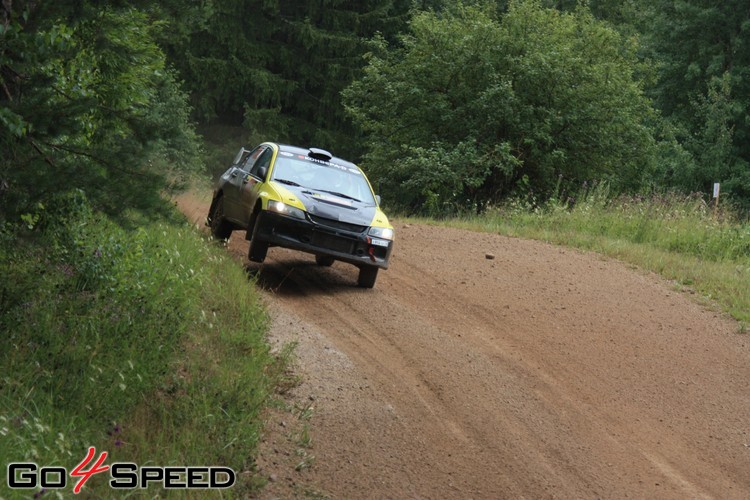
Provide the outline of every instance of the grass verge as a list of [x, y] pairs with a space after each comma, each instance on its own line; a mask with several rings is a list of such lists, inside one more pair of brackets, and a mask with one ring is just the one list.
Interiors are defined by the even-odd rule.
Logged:
[[728, 212], [716, 213], [699, 198], [673, 195], [663, 195], [609, 198], [605, 186], [582, 192], [574, 205], [553, 200], [541, 207], [517, 200], [495, 208], [480, 216], [465, 216], [435, 221], [419, 219], [421, 222], [444, 225], [538, 240], [597, 252], [657, 273], [675, 282], [677, 287], [696, 292], [719, 306], [739, 321], [739, 331], [745, 333], [750, 323], [750, 223], [739, 221]]
[[[134, 462], [140, 465], [220, 465], [234, 468], [239, 482], [222, 496], [245, 497], [263, 485], [254, 470], [254, 455], [262, 427], [261, 412], [286, 370], [289, 353], [273, 357], [266, 342], [267, 317], [254, 287], [248, 285], [247, 274], [218, 246], [202, 237], [182, 221], [147, 221], [132, 215], [130, 230], [92, 212], [81, 195], [55, 202], [60, 214], [43, 210], [25, 219], [29, 226], [21, 230], [5, 226], [0, 233], [0, 270], [4, 277], [0, 290], [0, 454], [4, 466], [11, 461], [34, 462], [42, 466], [64, 466], [69, 472], [83, 459], [89, 446], [110, 453], [106, 463]], [[83, 487], [91, 496], [111, 496], [107, 474], [98, 474]], [[0, 498], [24, 498], [41, 493], [40, 489], [10, 491], [3, 476]], [[127, 492], [139, 496], [170, 493], [153, 484], [149, 490]], [[65, 489], [48, 491], [49, 495], [70, 494], [74, 485], [70, 477]]]

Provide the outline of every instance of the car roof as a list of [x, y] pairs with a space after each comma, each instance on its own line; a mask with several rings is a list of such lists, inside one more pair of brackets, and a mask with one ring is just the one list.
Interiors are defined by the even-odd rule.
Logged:
[[[303, 155], [307, 157], [309, 153], [311, 148], [303, 148], [296, 146], [275, 143], [280, 151], [286, 152], [298, 155]], [[338, 157], [332, 156], [328, 163], [333, 163], [339, 165], [354, 168], [360, 168], [355, 164], [353, 163]]]

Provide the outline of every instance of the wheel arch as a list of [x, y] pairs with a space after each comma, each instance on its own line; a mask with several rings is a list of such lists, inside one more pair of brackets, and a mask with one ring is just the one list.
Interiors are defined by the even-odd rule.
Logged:
[[219, 189], [214, 193], [208, 212], [209, 223], [215, 208], [217, 201], [223, 197], [224, 193], [223, 194], [223, 189]]
[[251, 239], [255, 224], [257, 220], [258, 216], [262, 210], [262, 199], [258, 198], [253, 208], [250, 218], [248, 222], [248, 226], [246, 232], [246, 239], [251, 241]]

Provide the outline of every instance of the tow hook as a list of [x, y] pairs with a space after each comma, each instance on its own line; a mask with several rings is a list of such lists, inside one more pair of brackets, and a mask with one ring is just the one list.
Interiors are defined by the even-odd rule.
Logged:
[[376, 257], [375, 259], [374, 252], [375, 248], [372, 244], [372, 241], [370, 237], [367, 237], [367, 242], [369, 247], [368, 249], [368, 253], [372, 262], [376, 262]]

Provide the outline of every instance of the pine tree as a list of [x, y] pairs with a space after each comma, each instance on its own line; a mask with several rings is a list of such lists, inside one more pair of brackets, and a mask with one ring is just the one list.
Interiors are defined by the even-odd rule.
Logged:
[[158, 199], [167, 174], [197, 164], [198, 148], [188, 117], [186, 102], [153, 37], [159, 25], [145, 13], [133, 7], [84, 2], [4, 2], [0, 8], [0, 84], [0, 143], [3, 153], [0, 164], [0, 214], [10, 219], [28, 207], [46, 203], [56, 194], [75, 189], [84, 191], [96, 206], [116, 212], [124, 207], [149, 207]]
[[647, 49], [646, 56], [657, 62], [659, 70], [658, 80], [650, 92], [657, 106], [668, 119], [682, 131], [682, 140], [698, 162], [697, 167], [679, 173], [676, 178], [685, 189], [708, 191], [712, 182], [724, 182], [722, 188], [745, 204], [750, 205], [750, 122], [746, 118], [750, 112], [750, 7], [746, 0], [730, 0], [719, 2], [704, 0], [660, 0], [656, 2], [641, 0], [641, 14], [637, 20]]
[[405, 25], [408, 11], [405, 0], [395, 3], [391, 0], [345, 1], [337, 0], [295, 1], [223, 0], [206, 3], [200, 12], [193, 11], [187, 34], [164, 39], [169, 56], [182, 75], [193, 96], [192, 102], [202, 120], [217, 118], [239, 124], [243, 118], [247, 128], [275, 135], [274, 139], [337, 149], [337, 153], [357, 150], [355, 141], [343, 141], [351, 128], [340, 104], [340, 93], [353, 79], [364, 63], [365, 41], [378, 31], [391, 38]]

